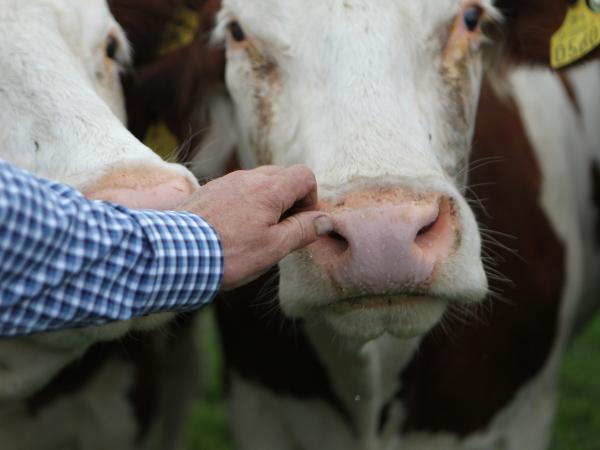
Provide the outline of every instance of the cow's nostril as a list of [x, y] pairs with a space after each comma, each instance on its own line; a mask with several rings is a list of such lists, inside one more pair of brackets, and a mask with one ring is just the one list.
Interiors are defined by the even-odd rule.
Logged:
[[347, 242], [347, 240], [341, 235], [337, 232], [333, 231], [330, 234], [329, 232], [329, 237], [337, 241], [344, 242], [348, 243]]
[[448, 246], [452, 237], [451, 229], [452, 231], [450, 204], [448, 198], [441, 198], [434, 220], [429, 219], [426, 225], [420, 228], [415, 237], [415, 244], [422, 250], [432, 254], [443, 253]]
[[436, 216], [436, 219], [429, 224], [423, 227], [419, 230], [417, 234], [417, 238], [426, 234], [431, 231], [434, 227], [438, 219]]
[[335, 254], [340, 254], [344, 253], [348, 249], [350, 245], [347, 239], [341, 234], [335, 231], [330, 232], [326, 238]]

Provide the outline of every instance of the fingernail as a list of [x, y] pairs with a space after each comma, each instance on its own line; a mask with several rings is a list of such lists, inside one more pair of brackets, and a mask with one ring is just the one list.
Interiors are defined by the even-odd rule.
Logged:
[[316, 218], [314, 222], [315, 227], [317, 236], [321, 237], [330, 234], [334, 229], [334, 224], [332, 218], [326, 215], [324, 215]]

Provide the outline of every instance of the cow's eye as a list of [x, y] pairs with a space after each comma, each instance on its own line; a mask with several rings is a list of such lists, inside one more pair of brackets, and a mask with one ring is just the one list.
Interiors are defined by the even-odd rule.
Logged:
[[467, 8], [464, 13], [464, 22], [468, 30], [472, 32], [476, 31], [480, 24], [483, 15], [483, 11], [481, 7], [474, 5]]
[[244, 31], [240, 25], [237, 21], [232, 21], [228, 26], [229, 33], [236, 42], [242, 42], [246, 39], [246, 35]]
[[111, 59], [112, 60], [116, 60], [118, 55], [119, 47], [119, 43], [115, 36], [111, 35], [107, 38], [107, 40], [105, 46], [105, 51], [107, 58]]

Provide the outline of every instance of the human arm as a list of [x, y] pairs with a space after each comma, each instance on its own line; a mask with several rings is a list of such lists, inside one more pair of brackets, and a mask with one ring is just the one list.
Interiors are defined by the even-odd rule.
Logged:
[[[250, 281], [266, 271], [289, 253], [311, 243], [333, 229], [331, 218], [317, 210], [316, 181], [311, 171], [301, 166], [286, 168], [270, 166], [248, 171], [236, 172], [207, 184], [180, 206], [181, 212], [135, 211], [101, 202], [89, 201], [70, 187], [40, 179], [0, 161], [0, 336], [13, 336], [39, 332], [106, 324], [160, 312], [195, 309], [213, 300], [223, 278], [223, 289], [230, 289]], [[205, 217], [220, 233], [223, 247], [213, 227], [198, 216]]]
[[53, 330], [99, 325], [164, 311], [180, 311], [197, 308], [212, 300], [219, 288], [223, 271], [223, 255], [217, 233], [201, 217], [184, 212], [134, 211], [101, 202], [87, 200], [75, 190], [63, 185], [39, 179], [28, 173], [0, 161], [0, 336], [13, 336]]

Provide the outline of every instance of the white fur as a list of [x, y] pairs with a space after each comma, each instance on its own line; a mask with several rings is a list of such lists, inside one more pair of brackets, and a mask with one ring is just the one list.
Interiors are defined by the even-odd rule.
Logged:
[[[202, 141], [197, 156], [192, 160], [191, 170], [199, 180], [209, 179], [224, 175], [230, 159], [234, 156], [237, 142], [237, 136], [235, 124], [235, 114], [230, 99], [220, 94], [214, 94], [207, 102], [209, 109], [208, 115], [210, 120], [210, 128], [208, 134]], [[203, 111], [198, 111], [197, 114], [202, 116]]]
[[[125, 111], [118, 73], [129, 60], [129, 47], [123, 32], [110, 13], [105, 0], [0, 0], [0, 158], [32, 171], [40, 176], [60, 181], [84, 190], [98, 182], [115, 167], [151, 167], [166, 173], [187, 178], [193, 184], [196, 180], [182, 167], [166, 163], [130, 134], [123, 123]], [[128, 404], [119, 407], [127, 418], [119, 417], [114, 402], [125, 402], [124, 385], [130, 379], [116, 369], [100, 392], [95, 385], [79, 394], [87, 400], [65, 399], [37, 419], [28, 419], [22, 400], [40, 389], [67, 364], [77, 358], [94, 342], [117, 338], [134, 329], [145, 329], [163, 325], [172, 315], [153, 317], [80, 330], [43, 334], [21, 339], [4, 340], [0, 342], [0, 413], [3, 418], [0, 425], [1, 445], [4, 449], [11, 441], [17, 450], [64, 448], [82, 449], [109, 448], [132, 448], [131, 434], [136, 431]], [[117, 61], [108, 59], [104, 48], [110, 34], [120, 42]], [[99, 429], [105, 435], [100, 439], [95, 437]], [[90, 417], [85, 410], [95, 408]], [[72, 437], [63, 441], [65, 432]], [[65, 418], [62, 423], [56, 414]]]
[[[236, 106], [240, 136], [240, 158], [248, 168], [261, 162], [265, 148], [272, 164], [307, 164], [317, 175], [321, 196], [332, 197], [366, 186], [398, 184], [416, 189], [437, 189], [457, 197], [465, 233], [464, 250], [449, 262], [438, 292], [460, 292], [459, 284], [482, 287], [478, 263], [479, 235], [468, 206], [459, 195], [464, 185], [453, 172], [459, 160], [469, 154], [468, 144], [460, 149], [442, 107], [447, 100], [437, 72], [439, 57], [433, 30], [459, 10], [461, 1], [415, 2], [344, 0], [311, 1], [225, 0], [215, 36], [226, 40], [226, 24], [237, 19], [258, 51], [277, 64], [277, 81], [268, 83], [256, 75], [243, 47], [228, 41], [227, 81]], [[547, 447], [553, 416], [558, 366], [576, 316], [583, 303], [591, 309], [598, 303], [600, 283], [596, 277], [599, 260], [593, 234], [596, 217], [591, 204], [590, 162], [599, 158], [600, 129], [596, 123], [600, 114], [599, 63], [594, 63], [568, 72], [583, 112], [579, 118], [556, 75], [544, 69], [519, 69], [508, 77], [506, 88], [522, 113], [528, 135], [535, 148], [543, 182], [541, 202], [555, 230], [566, 246], [566, 285], [563, 292], [558, 336], [546, 365], [492, 421], [489, 427], [463, 439], [447, 433], [414, 433], [402, 436], [394, 434], [403, 418], [402, 403], [395, 404], [385, 437], [377, 436], [375, 424], [380, 403], [398, 388], [396, 376], [411, 356], [417, 341], [383, 336], [364, 344], [387, 329], [380, 326], [394, 314], [375, 317], [364, 311], [356, 311], [356, 320], [337, 317], [325, 324], [322, 319], [328, 310], [320, 308], [335, 296], [321, 273], [300, 255], [292, 255], [282, 265], [281, 304], [287, 315], [307, 317], [306, 329], [331, 378], [335, 390], [356, 421], [360, 433], [354, 436], [338, 413], [321, 401], [304, 401], [278, 396], [238, 376], [233, 377], [231, 403], [234, 433], [241, 450], [289, 449], [370, 450], [489, 450], [540, 450]], [[257, 114], [256, 92], [269, 100], [273, 118], [266, 131]], [[482, 69], [475, 62], [467, 80], [473, 93], [470, 105], [476, 104]], [[430, 311], [423, 317], [412, 316], [426, 330], [440, 316]], [[393, 321], [411, 320], [408, 314]], [[426, 136], [431, 132], [434, 138], [430, 144]], [[472, 128], [464, 135], [469, 142]]]
[[122, 362], [112, 361], [98, 373], [85, 389], [74, 394], [57, 400], [49, 407], [34, 415], [20, 402], [11, 402], [0, 407], [0, 436], [3, 450], [104, 450], [108, 449], [121, 450], [130, 450], [134, 449], [137, 429], [128, 399], [128, 393], [133, 380], [130, 366]]
[[[520, 389], [510, 403], [496, 414], [488, 428], [463, 438], [447, 433], [423, 433], [397, 434], [403, 418], [402, 403], [395, 404], [389, 426], [392, 431], [386, 440], [377, 440], [375, 421], [379, 410], [371, 405], [378, 405], [399, 387], [396, 375], [410, 359], [417, 342], [383, 336], [364, 347], [349, 339], [334, 338], [320, 325], [308, 325], [307, 331], [328, 372], [335, 390], [358, 424], [359, 434], [355, 435], [349, 430], [344, 421], [331, 407], [320, 401], [302, 401], [279, 397], [239, 377], [234, 377], [231, 401], [235, 436], [242, 450], [286, 449], [371, 450], [542, 450], [548, 448], [555, 406], [558, 368], [577, 313], [583, 300], [598, 303], [600, 288], [594, 268], [598, 267], [600, 258], [593, 234], [596, 217], [591, 200], [590, 164], [598, 155], [599, 130], [594, 119], [600, 116], [600, 88], [597, 81], [600, 70], [600, 63], [592, 63], [569, 72], [582, 112], [581, 116], [575, 110], [557, 76], [545, 69], [518, 69], [510, 74], [505, 91], [514, 99], [523, 119], [528, 136], [534, 147], [543, 180], [541, 203], [553, 226], [566, 247], [566, 284], [563, 291], [557, 338], [546, 364], [538, 374]], [[273, 436], [285, 436], [285, 446], [270, 445]], [[255, 415], [256, 406], [269, 404], [265, 415]], [[385, 366], [398, 363], [396, 367]]]

